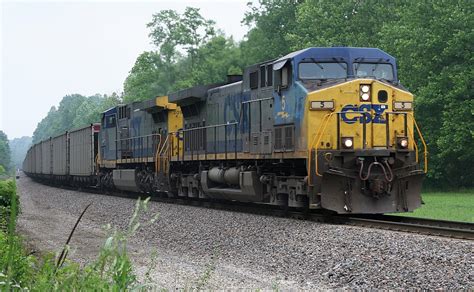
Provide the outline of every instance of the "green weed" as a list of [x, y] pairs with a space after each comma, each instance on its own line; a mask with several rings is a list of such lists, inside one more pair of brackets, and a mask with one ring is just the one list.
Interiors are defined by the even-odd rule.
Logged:
[[[75, 263], [65, 259], [69, 248], [67, 244], [59, 257], [49, 254], [36, 258], [28, 254], [20, 238], [14, 234], [17, 210], [16, 205], [17, 201], [14, 182], [13, 183], [13, 193], [9, 193], [11, 197], [10, 214], [8, 230], [0, 231], [0, 291], [16, 290], [33, 291], [110, 291], [144, 290], [155, 286], [151, 283], [140, 284], [137, 280], [131, 261], [127, 253], [127, 241], [135, 234], [139, 228], [154, 223], [157, 219], [157, 215], [149, 220], [140, 220], [140, 214], [146, 212], [149, 199], [137, 201], [135, 208], [127, 229], [123, 231], [119, 231], [108, 226], [107, 231], [109, 235], [101, 248], [96, 260], [82, 267]], [[11, 184], [8, 187], [11, 192]]]

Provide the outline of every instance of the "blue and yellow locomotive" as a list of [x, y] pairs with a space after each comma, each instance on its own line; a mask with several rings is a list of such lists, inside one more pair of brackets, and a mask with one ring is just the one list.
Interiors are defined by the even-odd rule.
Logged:
[[[399, 84], [395, 59], [378, 48], [310, 48], [291, 53], [283, 57], [244, 68], [243, 76], [229, 76], [226, 83], [198, 86], [147, 101], [120, 106], [104, 113], [99, 137], [100, 153], [98, 162], [101, 186], [129, 190], [161, 193], [173, 197], [186, 197], [206, 199], [222, 199], [264, 203], [289, 207], [331, 210], [340, 213], [376, 213], [412, 211], [421, 205], [421, 185], [427, 165], [425, 144], [413, 116], [413, 96]], [[415, 131], [422, 142], [423, 149], [419, 149], [415, 139]]]

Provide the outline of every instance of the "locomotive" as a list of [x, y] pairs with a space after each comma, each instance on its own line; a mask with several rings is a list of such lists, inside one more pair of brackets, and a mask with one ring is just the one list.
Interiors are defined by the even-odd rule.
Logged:
[[[44, 151], [35, 149], [45, 141], [33, 146], [28, 153], [23, 169], [29, 176], [66, 183], [85, 183], [105, 190], [114, 189], [183, 198], [228, 200], [276, 205], [286, 208], [320, 209], [338, 213], [379, 213], [412, 211], [421, 205], [421, 189], [423, 177], [427, 170], [427, 152], [426, 145], [414, 117], [413, 96], [399, 83], [395, 58], [377, 48], [332, 47], [328, 48], [309, 48], [294, 52], [280, 58], [259, 63], [245, 68], [242, 75], [227, 76], [227, 82], [197, 86], [148, 100], [115, 106], [102, 113], [100, 125], [92, 125], [84, 128], [88, 136], [83, 142], [87, 158], [73, 158], [81, 152], [73, 149], [73, 132], [64, 134], [64, 152], [62, 159], [66, 175], [58, 175], [53, 168], [58, 150], [51, 146]], [[71, 171], [76, 160], [88, 164], [86, 174], [79, 176]], [[31, 166], [38, 157], [42, 161], [52, 159], [44, 169]]]

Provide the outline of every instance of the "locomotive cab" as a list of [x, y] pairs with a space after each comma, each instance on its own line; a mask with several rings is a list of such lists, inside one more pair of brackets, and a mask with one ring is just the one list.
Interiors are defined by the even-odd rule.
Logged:
[[421, 205], [421, 184], [426, 168], [426, 148], [423, 140], [424, 169], [420, 168], [421, 157], [415, 137], [423, 139], [413, 115], [413, 95], [407, 91], [398, 83], [395, 59], [391, 56], [378, 49], [362, 48], [311, 48], [290, 54], [274, 62], [275, 78], [275, 102], [279, 111], [275, 115], [277, 123], [285, 124], [292, 115], [300, 141], [299, 147], [307, 147], [308, 194], [310, 207], [332, 210], [338, 213], [376, 213], [412, 211]]

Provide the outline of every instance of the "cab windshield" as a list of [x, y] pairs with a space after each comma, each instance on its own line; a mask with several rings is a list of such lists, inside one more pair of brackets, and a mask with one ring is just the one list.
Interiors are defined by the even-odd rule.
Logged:
[[383, 63], [368, 63], [354, 62], [353, 67], [355, 77], [360, 78], [369, 77], [373, 77], [377, 79], [385, 79], [391, 81], [394, 79], [393, 68], [391, 64]]
[[347, 64], [342, 62], [304, 62], [299, 64], [299, 79], [334, 79], [347, 78]]

